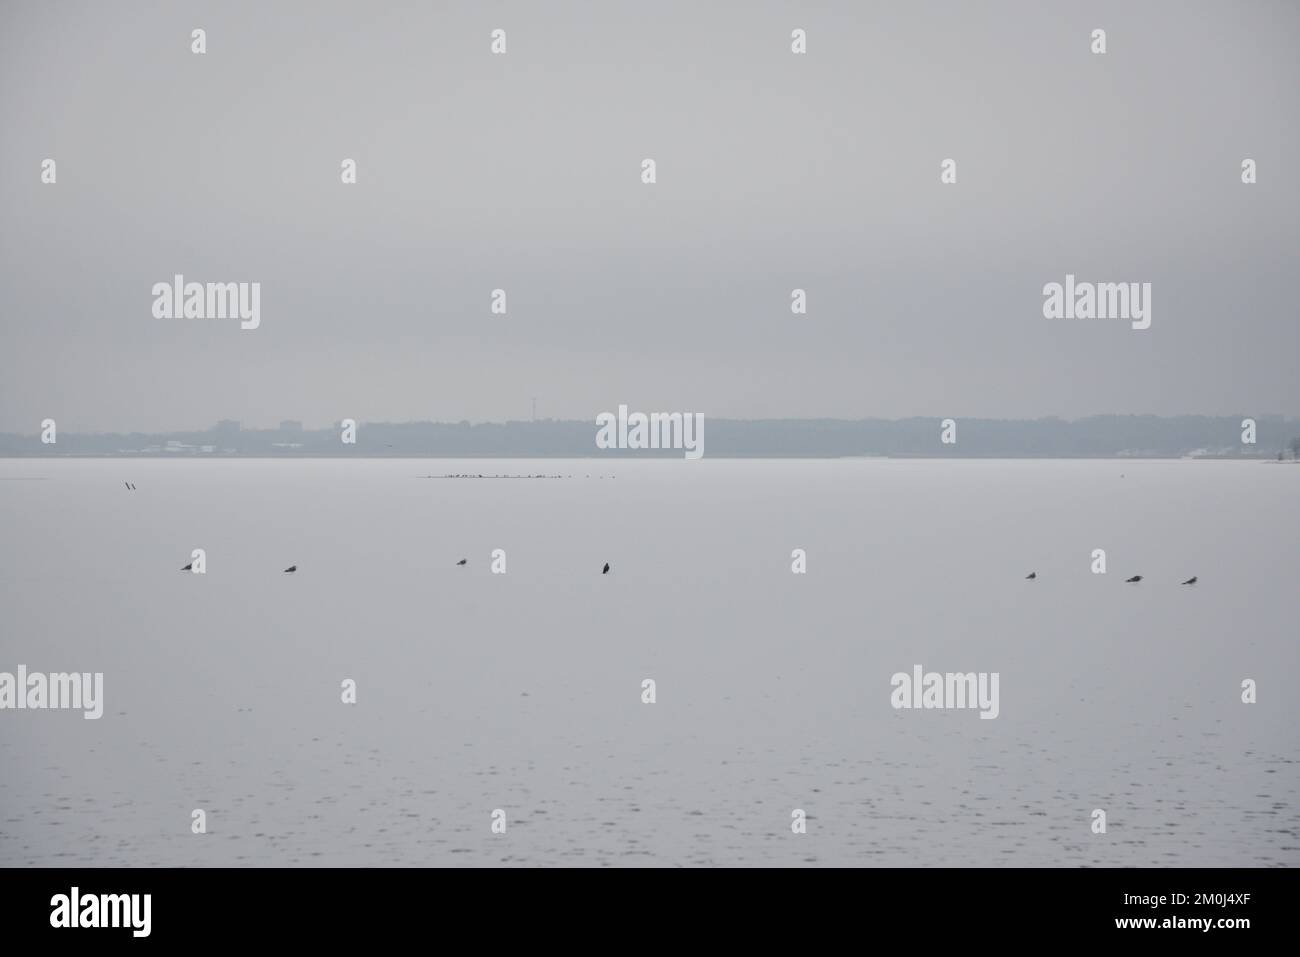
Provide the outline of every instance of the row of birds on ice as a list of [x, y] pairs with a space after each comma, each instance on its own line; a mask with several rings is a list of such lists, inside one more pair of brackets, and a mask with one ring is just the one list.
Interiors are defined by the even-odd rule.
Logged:
[[[1135, 575], [1125, 580], [1125, 583], [1137, 583], [1143, 581], [1143, 575]], [[1197, 576], [1193, 576], [1180, 584], [1184, 585], [1195, 585], [1198, 580]], [[284, 570], [284, 573], [294, 573], [299, 569], [295, 563]], [[609, 562], [603, 564], [602, 574], [608, 574], [612, 568]], [[181, 567], [181, 571], [193, 571], [193, 562]], [[1036, 580], [1038, 575], [1035, 571], [1026, 576], [1026, 580]], [[455, 564], [459, 566], [467, 566], [468, 559], [462, 558]]]
[[[1139, 583], [1145, 579], [1143, 575], [1135, 575], [1126, 579], [1124, 583]], [[1184, 585], [1195, 585], [1199, 579], [1196, 575], [1180, 583]], [[297, 564], [284, 569], [284, 573], [293, 573], [297, 571]], [[603, 565], [602, 574], [609, 574], [611, 565], [607, 562]], [[1032, 572], [1025, 576], [1027, 580], [1037, 580], [1037, 572]], [[468, 559], [462, 558], [455, 565], [460, 566], [467, 566]], [[181, 571], [192, 571], [193, 562], [182, 567]], [[135, 487], [127, 481], [126, 487], [134, 491]]]

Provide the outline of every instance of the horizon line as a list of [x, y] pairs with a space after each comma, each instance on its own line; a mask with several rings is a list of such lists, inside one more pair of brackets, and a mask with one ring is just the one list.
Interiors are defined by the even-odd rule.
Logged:
[[[1217, 414], [1201, 413], [1143, 413], [1103, 412], [1071, 417], [1050, 414], [1033, 417], [1014, 417], [967, 415], [913, 415], [889, 417], [871, 416], [844, 417], [831, 415], [761, 417], [703, 416], [707, 421], [738, 423], [808, 423], [819, 422], [860, 423], [864, 422], [895, 423], [952, 419], [958, 422], [1032, 423], [1053, 422], [1072, 424], [1105, 418], [1170, 420], [1179, 419], [1232, 419], [1245, 418], [1290, 421], [1300, 421], [1300, 416], [1279, 412], [1257, 412], [1253, 414], [1237, 411]], [[221, 419], [205, 427], [170, 427], [147, 429], [105, 429], [82, 431], [60, 426], [60, 432], [69, 435], [89, 436], [134, 435], [160, 435], [178, 433], [203, 434], [222, 430], [244, 432], [274, 432], [287, 431], [320, 432], [339, 428], [342, 418], [317, 427], [294, 419], [283, 419], [274, 425], [245, 425], [241, 420]], [[530, 426], [550, 424], [596, 425], [596, 419], [546, 417], [533, 419], [404, 419], [357, 419], [358, 426], [417, 426], [424, 425], [457, 427], [500, 426]], [[23, 438], [41, 433], [39, 427], [33, 432], [0, 431], [0, 436]], [[297, 428], [285, 429], [286, 424], [292, 424]]]

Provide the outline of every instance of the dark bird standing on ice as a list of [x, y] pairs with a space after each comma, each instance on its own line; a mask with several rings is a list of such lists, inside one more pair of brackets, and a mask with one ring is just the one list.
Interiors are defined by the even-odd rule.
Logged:
[[607, 574], [610, 569], [610, 565], [607, 561], [604, 565], [602, 572], [602, 574]]
[[193, 563], [188, 564], [181, 569], [183, 571], [192, 571], [193, 567]]
[[1136, 575], [1126, 579], [1126, 583], [1135, 583], [1139, 582], [1143, 580], [1143, 576], [1140, 575]]
[[467, 559], [462, 558], [462, 559], [457, 562], [457, 566], [463, 566], [467, 564]]
[[284, 570], [285, 573], [291, 573], [296, 572], [297, 568], [296, 564], [292, 565]]
[[1181, 583], [1184, 585], [1192, 585], [1196, 584], [1198, 579], [1197, 576], [1194, 576], [1189, 579]]
[[1032, 572], [1026, 576], [1026, 580], [1035, 580], [1037, 576], [1036, 577], [1036, 572]]

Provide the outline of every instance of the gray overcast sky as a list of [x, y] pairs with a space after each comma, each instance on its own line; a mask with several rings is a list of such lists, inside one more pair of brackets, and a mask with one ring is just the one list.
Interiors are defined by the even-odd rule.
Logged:
[[[1076, 416], [1099, 412], [1300, 414], [1300, 325], [1297, 307], [1300, 4], [1289, 2], [738, 2], [78, 2], [0, 2], [0, 430], [34, 433], [45, 416], [67, 431], [202, 428], [225, 416], [246, 422], [527, 418], [532, 395], [542, 416], [586, 419], [613, 408], [696, 411], [717, 417]], [[1152, 282], [1153, 325], [1043, 319], [1041, 287], [1070, 271], [1083, 280]], [[153, 319], [151, 286], [179, 272], [191, 280], [261, 282], [262, 327], [242, 332], [237, 322]], [[489, 315], [489, 292], [507, 289], [509, 316]], [[808, 290], [809, 315], [790, 315], [790, 289]], [[957, 159], [958, 185], [939, 185], [939, 162]], [[491, 56], [489, 32], [506, 29], [509, 54]], [[808, 55], [790, 54], [792, 28], [808, 30]], [[339, 183], [343, 158], [358, 160], [359, 184]], [[1090, 54], [1089, 32], [1107, 29], [1109, 53]], [[658, 185], [640, 184], [642, 158], [658, 161]], [[1258, 185], [1240, 184], [1242, 158], [1258, 161]], [[190, 30], [207, 29], [207, 55], [190, 54]], [[58, 185], [39, 183], [43, 158], [57, 159]]]

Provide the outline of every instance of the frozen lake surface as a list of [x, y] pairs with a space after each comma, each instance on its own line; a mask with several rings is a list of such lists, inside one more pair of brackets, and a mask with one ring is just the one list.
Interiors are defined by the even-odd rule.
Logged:
[[[104, 672], [104, 717], [93, 722], [72, 711], [0, 710], [0, 866], [21, 865], [1299, 865], [1300, 466], [1208, 461], [708, 460], [697, 461], [195, 460], [0, 460], [0, 670]], [[891, 708], [891, 676], [919, 664], [930, 670], [1000, 673], [1000, 714]], [[457, 472], [573, 476], [530, 480], [427, 479]], [[195, 547], [207, 550], [207, 575], [180, 573]], [[1241, 703], [1241, 681], [1258, 681], [1258, 704]], [[794, 548], [807, 550], [807, 575], [790, 573]], [[791, 810], [807, 811], [807, 834], [791, 833]], [[341, 703], [341, 681], [356, 680], [357, 704]], [[1107, 811], [1107, 833], [1090, 833], [1094, 808]], [[190, 833], [195, 808], [207, 812], [207, 834]], [[1095, 548], [1106, 549], [1107, 574], [1090, 572]], [[506, 551], [507, 574], [491, 573], [491, 552]], [[655, 679], [657, 702], [642, 704], [642, 679]], [[506, 834], [490, 830], [496, 808], [506, 811]]]

